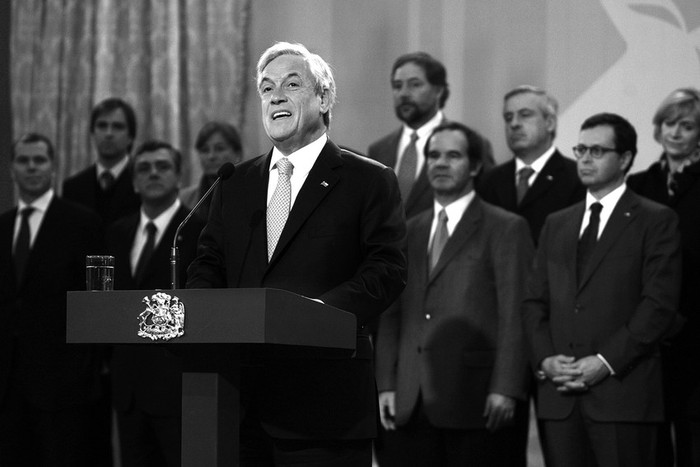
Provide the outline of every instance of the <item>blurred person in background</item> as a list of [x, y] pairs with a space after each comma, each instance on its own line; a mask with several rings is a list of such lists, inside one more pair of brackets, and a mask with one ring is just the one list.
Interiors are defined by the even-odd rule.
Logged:
[[671, 438], [672, 428], [675, 433], [675, 463], [680, 467], [700, 465], [700, 373], [693, 370], [700, 359], [700, 321], [697, 314], [700, 309], [700, 293], [697, 289], [700, 277], [700, 90], [693, 88], [681, 88], [673, 91], [660, 105], [653, 118], [654, 136], [663, 149], [660, 159], [643, 172], [630, 175], [627, 180], [628, 186], [636, 193], [673, 208], [678, 215], [681, 235], [683, 262], [683, 273], [678, 328], [682, 328], [669, 339], [662, 348], [662, 357], [664, 368], [664, 387], [668, 421], [660, 434], [660, 456], [657, 466], [674, 466], [674, 456]]

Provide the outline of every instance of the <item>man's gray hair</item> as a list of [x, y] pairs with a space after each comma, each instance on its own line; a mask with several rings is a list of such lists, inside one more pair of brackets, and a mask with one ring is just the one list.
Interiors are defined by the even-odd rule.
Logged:
[[314, 79], [314, 86], [316, 94], [320, 95], [327, 91], [329, 105], [328, 110], [323, 116], [324, 124], [329, 128], [331, 119], [331, 111], [336, 101], [336, 85], [330, 65], [318, 55], [310, 52], [304, 45], [297, 43], [281, 42], [277, 42], [266, 50], [261, 56], [257, 64], [256, 70], [258, 91], [260, 90], [263, 71], [271, 61], [283, 55], [294, 55], [302, 57], [308, 65], [310, 72]]

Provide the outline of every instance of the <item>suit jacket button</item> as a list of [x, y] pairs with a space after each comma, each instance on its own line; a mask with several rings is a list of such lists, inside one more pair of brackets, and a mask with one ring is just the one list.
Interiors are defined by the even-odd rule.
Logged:
[[422, 347], [418, 346], [417, 349], [417, 351], [419, 354], [422, 353]]
[[431, 318], [431, 316], [428, 312], [426, 315], [425, 313], [425, 318], [426, 320], [430, 320]]

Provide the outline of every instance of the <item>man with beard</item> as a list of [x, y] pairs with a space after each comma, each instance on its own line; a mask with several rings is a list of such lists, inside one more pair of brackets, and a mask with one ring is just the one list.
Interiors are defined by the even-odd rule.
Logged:
[[134, 191], [129, 156], [136, 136], [137, 124], [134, 110], [128, 103], [118, 98], [108, 98], [97, 105], [92, 111], [90, 129], [97, 152], [97, 162], [66, 180], [63, 185], [63, 197], [84, 205], [96, 211], [101, 217], [105, 226], [120, 218], [137, 211], [141, 201]]
[[370, 145], [368, 152], [369, 157], [395, 169], [398, 178], [407, 218], [432, 207], [433, 194], [428, 182], [423, 156], [423, 149], [431, 132], [445, 119], [442, 110], [449, 95], [449, 89], [444, 65], [425, 52], [415, 52], [400, 56], [392, 66], [391, 84], [396, 115], [403, 123], [402, 127]]

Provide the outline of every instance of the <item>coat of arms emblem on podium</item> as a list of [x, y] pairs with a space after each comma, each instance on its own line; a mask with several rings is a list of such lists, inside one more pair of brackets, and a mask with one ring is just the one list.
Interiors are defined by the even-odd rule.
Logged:
[[162, 340], [166, 341], [184, 335], [185, 311], [184, 305], [177, 296], [172, 297], [166, 293], [158, 292], [150, 297], [145, 296], [142, 302], [146, 304], [146, 308], [139, 316], [139, 336], [153, 340]]

